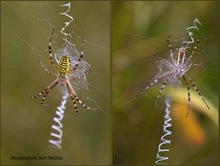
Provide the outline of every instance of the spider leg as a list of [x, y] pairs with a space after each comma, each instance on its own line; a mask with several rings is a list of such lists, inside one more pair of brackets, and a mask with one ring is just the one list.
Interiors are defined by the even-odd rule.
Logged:
[[93, 71], [91, 69], [89, 72], [82, 75], [78, 77], [72, 77], [68, 79], [71, 80], [77, 80], [81, 78], [86, 76], [87, 75], [91, 72]]
[[85, 41], [83, 37], [82, 49], [82, 53], [81, 51], [80, 56], [78, 60], [73, 68], [70, 72], [71, 73], [73, 73], [78, 67], [78, 66], [84, 55], [83, 50], [84, 52], [84, 47]]
[[196, 50], [199, 45], [200, 42], [199, 37], [199, 32], [198, 34], [198, 38], [193, 50], [188, 60], [188, 62], [189, 62]]
[[[78, 110], [75, 99], [70, 91], [69, 92], [70, 96], [72, 101], [73, 102], [76, 113], [78, 114], [79, 111]], [[68, 86], [67, 85], [67, 87], [68, 87]]]
[[182, 79], [183, 77], [184, 81], [186, 84], [188, 92], [188, 110], [186, 116], [187, 118], [189, 113], [190, 107], [190, 88], [189, 84], [183, 74]]
[[77, 114], [78, 112], [78, 110], [75, 100], [77, 100], [81, 106], [82, 106], [86, 109], [91, 109], [91, 108], [87, 106], [79, 99], [74, 90], [72, 86], [68, 80], [67, 79], [66, 85], [68, 89], [70, 96], [74, 105], [76, 112]]
[[167, 80], [164, 80], [163, 85], [162, 85], [158, 94], [157, 97], [155, 104], [156, 107], [158, 100], [160, 97], [164, 89], [167, 82]]
[[161, 79], [161, 76], [157, 76], [159, 77], [155, 79], [149, 84], [151, 85], [149, 85], [144, 89], [147, 90], [148, 89], [156, 83]]
[[42, 68], [47, 72], [47, 74], [56, 76], [57, 74], [50, 72], [43, 64], [41, 60], [42, 59], [39, 59], [39, 63], [40, 63]]
[[193, 66], [198, 67], [204, 67], [204, 66], [201, 62], [197, 64], [193, 64]]
[[198, 89], [195, 84], [189, 76], [185, 74], [185, 76], [187, 76], [189, 81], [190, 81], [193, 87], [197, 93], [203, 101], [207, 108], [210, 109], [207, 103], [206, 102]]
[[170, 41], [170, 37], [172, 36], [168, 36], [168, 37], [167, 41], [170, 52], [170, 54], [172, 58], [173, 63], [175, 64], [174, 57], [173, 56], [172, 47]]
[[144, 89], [147, 90], [148, 89], [156, 83], [162, 78], [166, 76], [167, 75], [174, 73], [174, 71], [170, 71], [168, 72], [167, 72], [159, 76], [150, 83], [150, 85], [149, 85]]
[[32, 98], [36, 98], [42, 95], [43, 95], [43, 97], [41, 101], [41, 104], [46, 106], [46, 104], [44, 104], [45, 99], [46, 97], [49, 93], [58, 83], [59, 82], [57, 78], [56, 80], [49, 85], [49, 86], [44, 89], [39, 93], [36, 95], [32, 96]]
[[53, 59], [52, 50], [52, 45], [51, 47], [52, 43], [52, 37], [55, 30], [55, 28], [53, 28], [51, 35], [51, 36], [48, 48], [50, 57], [50, 62], [53, 67], [54, 67], [57, 72], [58, 72], [57, 66], [55, 64]]
[[155, 54], [154, 53], [154, 57], [159, 58], [157, 59], [162, 60], [164, 59], [160, 57]]
[[76, 96], [75, 92], [72, 87], [70, 83], [68, 82], [67, 81], [66, 85], [68, 89], [72, 102], [73, 102], [76, 113], [78, 114], [79, 111], [78, 110], [74, 96]]
[[[144, 89], [147, 90], [152, 86], [158, 82], [161, 78], [163, 76], [159, 76], [151, 82], [150, 85], [149, 85]], [[142, 91], [138, 96], [138, 97], [142, 96], [142, 92], [143, 93]]]

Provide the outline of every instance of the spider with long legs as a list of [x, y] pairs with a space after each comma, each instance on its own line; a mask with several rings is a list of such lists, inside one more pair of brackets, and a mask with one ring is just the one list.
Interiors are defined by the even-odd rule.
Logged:
[[198, 38], [193, 50], [188, 59], [186, 56], [187, 56], [186, 48], [182, 46], [174, 53], [173, 54], [172, 47], [170, 41], [170, 35], [167, 40], [167, 41], [170, 53], [170, 56], [166, 59], [164, 59], [160, 58], [160, 60], [156, 62], [156, 64], [160, 70], [159, 72], [151, 83], [144, 89], [146, 90], [148, 89], [160, 80], [162, 81], [162, 85], [157, 96], [156, 102], [155, 105], [160, 97], [167, 83], [171, 85], [181, 85], [181, 79], [183, 79], [187, 87], [188, 93], [188, 110], [186, 116], [187, 117], [189, 112], [190, 106], [190, 84], [187, 82], [189, 81], [196, 92], [200, 97], [203, 101], [207, 108], [209, 109], [208, 105], [202, 96], [200, 92], [196, 86], [194, 82], [186, 73], [189, 70], [193, 63], [192, 63], [191, 59], [196, 50], [199, 45], [200, 40], [199, 39], [199, 35], [198, 33]]
[[49, 72], [49, 71], [43, 64], [39, 59], [42, 68], [47, 72], [47, 74], [56, 76], [57, 77], [55, 81], [54, 81], [39, 93], [36, 95], [32, 96], [32, 98], [36, 98], [42, 95], [43, 95], [41, 102], [42, 105], [46, 105], [44, 102], [46, 97], [54, 87], [58, 84], [61, 86], [66, 86], [68, 90], [70, 97], [74, 105], [76, 112], [77, 113], [78, 113], [78, 109], [77, 107], [76, 100], [82, 106], [87, 109], [93, 109], [87, 106], [79, 99], [70, 82], [72, 80], [77, 80], [81, 78], [86, 76], [88, 73], [82, 75], [77, 77], [70, 77], [70, 74], [76, 71], [83, 57], [84, 40], [83, 38], [83, 42], [82, 51], [78, 60], [72, 68], [71, 65], [71, 58], [66, 55], [64, 55], [60, 58], [59, 63], [60, 64], [55, 64], [53, 59], [52, 50], [52, 36], [54, 32], [55, 29], [54, 28], [51, 34], [49, 45], [48, 47], [50, 59], [50, 62], [53, 67], [57, 72], [57, 74]]

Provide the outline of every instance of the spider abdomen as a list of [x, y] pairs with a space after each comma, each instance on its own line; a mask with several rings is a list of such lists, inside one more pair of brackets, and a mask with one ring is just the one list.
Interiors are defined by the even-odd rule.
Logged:
[[67, 56], [62, 56], [59, 62], [58, 66], [59, 74], [63, 76], [69, 75], [67, 74], [70, 72], [71, 64], [70, 58]]

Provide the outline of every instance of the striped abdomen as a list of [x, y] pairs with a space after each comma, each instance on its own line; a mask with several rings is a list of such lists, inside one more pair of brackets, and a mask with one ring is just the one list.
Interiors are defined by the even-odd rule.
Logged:
[[62, 56], [59, 62], [58, 66], [59, 74], [63, 76], [65, 76], [70, 72], [71, 64], [70, 58], [67, 56]]
[[177, 55], [177, 64], [184, 64], [184, 62], [186, 54], [186, 49], [183, 47], [182, 47], [178, 50]]

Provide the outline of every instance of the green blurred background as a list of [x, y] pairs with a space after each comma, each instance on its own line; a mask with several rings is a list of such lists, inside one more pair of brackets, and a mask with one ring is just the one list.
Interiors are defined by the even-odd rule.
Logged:
[[[48, 46], [52, 28], [56, 28], [53, 38], [53, 44], [52, 48], [53, 52], [62, 47], [62, 43], [60, 31], [66, 21], [70, 20], [59, 13], [65, 12], [68, 8], [59, 6], [68, 2], [58, 2], [41, 1], [37, 2], [25, 1], [16, 1], [12, 2], [1, 1], [1, 164], [6, 165], [46, 165], [75, 165], [87, 164], [102, 165], [110, 163], [110, 119], [109, 115], [110, 107], [110, 2], [89, 2], [85, 1], [81, 2], [71, 2], [71, 9], [69, 14], [73, 16], [74, 20], [65, 31], [73, 34], [73, 41], [77, 45], [78, 51], [81, 51], [81, 38], [85, 37], [86, 40], [84, 54], [84, 60], [90, 64], [93, 72], [88, 75], [89, 90], [85, 90], [87, 95], [98, 104], [101, 109], [97, 111], [86, 110], [79, 105], [79, 116], [75, 112], [73, 104], [69, 98], [63, 122], [63, 138], [62, 149], [59, 150], [48, 148], [48, 140], [50, 139], [51, 125], [56, 124], [53, 120], [55, 113], [56, 107], [60, 105], [62, 95], [60, 88], [56, 87], [46, 98], [46, 102], [50, 106], [44, 107], [40, 104], [41, 98], [35, 99], [29, 97], [38, 93], [55, 79], [55, 77], [47, 75], [40, 65], [38, 61], [40, 54], [45, 65], [50, 71], [55, 72], [51, 66], [49, 61]], [[62, 156], [63, 160], [59, 161], [49, 160], [44, 161], [24, 160], [17, 161], [11, 160], [11, 156], [46, 156], [48, 155], [55, 155]], [[89, 106], [89, 102], [83, 101]]]
[[[163, 135], [163, 117], [165, 113], [164, 100], [166, 95], [171, 96], [173, 100], [171, 109], [172, 127], [172, 135], [164, 138], [171, 140], [171, 144], [162, 148], [169, 148], [170, 152], [159, 153], [164, 157], [169, 157], [169, 160], [163, 163], [178, 165], [182, 164], [205, 165], [217, 165], [219, 148], [218, 143], [218, 61], [218, 40], [219, 20], [216, 2], [202, 1], [135, 1], [125, 1], [115, 2], [112, 2], [112, 37], [111, 44], [113, 58], [112, 63], [113, 87], [113, 163], [119, 165], [153, 165], [156, 160], [157, 151], [161, 136]], [[200, 36], [200, 44], [192, 60], [196, 64], [202, 63], [203, 67], [191, 67], [187, 74], [193, 79], [196, 85], [210, 106], [209, 111], [191, 86], [191, 108], [188, 118], [185, 118], [187, 110], [187, 89], [184, 83], [182, 88], [177, 89], [166, 87], [160, 100], [155, 108], [154, 103], [160, 88], [160, 84], [149, 89], [146, 93], [148, 96], [137, 97], [151, 81], [158, 72], [158, 69], [155, 63], [158, 59], [153, 56], [154, 54], [165, 59], [169, 53], [168, 45], [166, 41], [168, 36], [172, 34], [171, 41], [173, 50], [181, 46], [184, 40], [190, 41], [189, 35], [186, 30], [187, 27], [193, 26], [193, 22], [197, 17], [203, 26], [198, 25]], [[198, 39], [195, 34], [194, 39]], [[192, 50], [188, 49], [189, 54]]]

